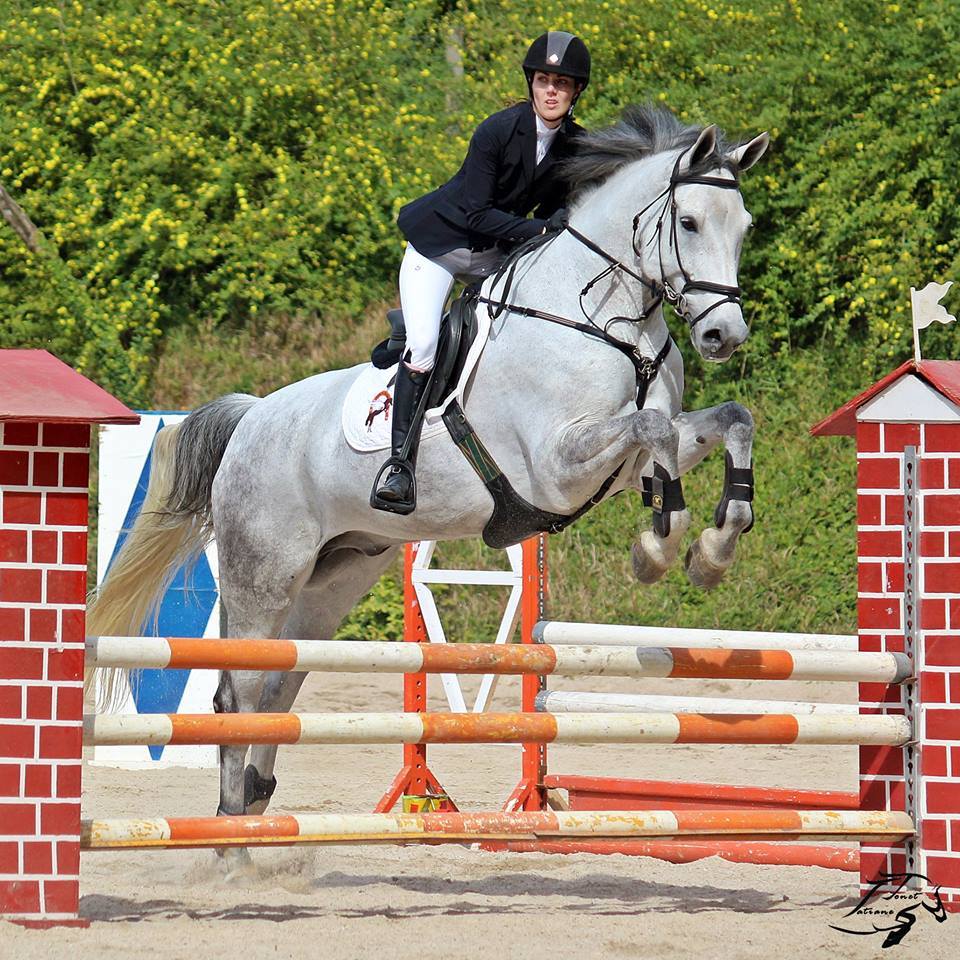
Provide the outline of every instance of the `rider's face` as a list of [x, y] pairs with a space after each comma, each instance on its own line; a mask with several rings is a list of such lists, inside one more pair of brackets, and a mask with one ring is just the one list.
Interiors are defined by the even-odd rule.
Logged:
[[532, 85], [533, 102], [536, 113], [550, 126], [556, 126], [567, 113], [579, 87], [574, 78], [568, 76], [537, 71], [534, 75]]

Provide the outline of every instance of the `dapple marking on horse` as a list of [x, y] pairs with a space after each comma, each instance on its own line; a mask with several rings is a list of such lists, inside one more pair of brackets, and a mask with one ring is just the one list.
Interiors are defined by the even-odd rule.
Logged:
[[[363, 365], [312, 376], [261, 399], [237, 394], [216, 399], [158, 435], [147, 501], [87, 618], [89, 635], [129, 635], [142, 629], [173, 571], [216, 536], [229, 637], [327, 639], [408, 541], [477, 537], [491, 514], [491, 496], [446, 433], [424, 440], [419, 456], [420, 498], [415, 513], [403, 516], [371, 510], [367, 496], [383, 455], [349, 448], [340, 429], [340, 404]], [[570, 515], [589, 499], [620, 464], [624, 465], [607, 494], [639, 489], [657, 464], [672, 480], [681, 477], [722, 442], [734, 469], [750, 468], [753, 421], [747, 409], [733, 402], [700, 411], [682, 412], [683, 364], [674, 344], [657, 370], [642, 410], [636, 408], [636, 370], [623, 353], [581, 332], [506, 311], [496, 321], [466, 397], [465, 413], [519, 494], [541, 509]], [[647, 280], [662, 284], [690, 324], [692, 344], [705, 361], [726, 361], [748, 335], [738, 298], [711, 293], [710, 286], [735, 289], [742, 240], [750, 222], [738, 189], [717, 189], [704, 181], [672, 184], [671, 175], [732, 180], [759, 159], [768, 144], [766, 133], [731, 149], [713, 127], [686, 127], [665, 110], [633, 107], [615, 127], [588, 135], [569, 172], [575, 193], [569, 220], [575, 229]], [[566, 231], [518, 263], [510, 300], [572, 318], [579, 313], [579, 292], [606, 264]], [[654, 359], [671, 334], [649, 285], [615, 269], [591, 289], [585, 304], [596, 324]], [[222, 746], [219, 814], [263, 813], [273, 792], [276, 745], [254, 745], [245, 771], [246, 746]], [[305, 677], [304, 673], [223, 672], [215, 701], [216, 711], [288, 711]], [[687, 574], [697, 585], [715, 585], [732, 562], [738, 537], [753, 523], [751, 503], [731, 498], [718, 526], [705, 529], [687, 555]], [[655, 582], [674, 562], [691, 520], [685, 507], [663, 516], [667, 536], [645, 529], [632, 549], [635, 574], [643, 582]], [[225, 851], [229, 876], [250, 869], [246, 850]], [[497, 300], [492, 278], [483, 285], [482, 296]], [[709, 289], [689, 287], [691, 277]]]

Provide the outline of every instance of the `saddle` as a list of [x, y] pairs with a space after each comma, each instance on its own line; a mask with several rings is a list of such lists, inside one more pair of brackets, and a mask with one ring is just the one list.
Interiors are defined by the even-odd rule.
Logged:
[[[453, 399], [441, 417], [455, 444], [485, 485], [493, 500], [493, 512], [482, 533], [483, 540], [490, 547], [503, 548], [520, 542], [540, 532], [558, 533], [603, 499], [622, 469], [623, 463], [610, 475], [595, 494], [577, 510], [567, 516], [539, 509], [519, 495], [475, 432], [459, 403]], [[414, 450], [426, 410], [440, 405], [457, 386], [469, 350], [478, 330], [476, 311], [478, 290], [469, 286], [452, 305], [442, 321], [435, 364], [422, 398], [414, 414], [404, 457], [408, 457]], [[373, 349], [370, 361], [380, 369], [388, 369], [399, 362], [405, 350], [406, 337], [402, 310], [394, 309], [387, 312], [392, 334]]]
[[[441, 322], [436, 358], [424, 396], [424, 400], [415, 414], [414, 429], [417, 433], [425, 411], [439, 405], [456, 387], [463, 369], [469, 350], [477, 334], [478, 324], [476, 316], [476, 293], [468, 287], [453, 303]], [[387, 317], [391, 329], [390, 336], [375, 347], [371, 354], [371, 361], [378, 369], [388, 369], [399, 362], [405, 350], [406, 339], [404, 318], [401, 308], [388, 310]]]

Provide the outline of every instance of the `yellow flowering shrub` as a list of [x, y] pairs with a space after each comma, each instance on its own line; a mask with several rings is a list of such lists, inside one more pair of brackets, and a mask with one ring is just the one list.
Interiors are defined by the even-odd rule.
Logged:
[[[13, 231], [0, 228], [0, 345], [46, 345], [133, 403], [147, 397], [151, 363], [165, 332], [206, 321], [241, 325], [260, 311], [293, 315], [360, 309], [374, 293], [380, 294], [402, 251], [394, 216], [402, 202], [431, 185], [439, 169], [453, 165], [464, 143], [441, 116], [446, 92], [422, 64], [443, 62], [442, 25], [433, 21], [434, 4], [305, 0], [174, 3], [115, 0], [42, 7], [16, 2], [0, 28], [0, 180], [39, 226], [63, 262], [30, 254]], [[403, 154], [422, 157], [423, 167], [397, 162]], [[412, 51], [423, 51], [423, 61], [414, 70]]]
[[758, 226], [747, 247], [742, 280], [754, 328], [747, 357], [820, 341], [841, 344], [853, 335], [862, 344], [864, 364], [885, 368], [908, 347], [908, 286], [957, 274], [956, 203], [960, 180], [955, 159], [960, 48], [952, 2], [923, 0], [909, 5], [856, 1], [544, 0], [534, 5], [490, 0], [76, 0], [44, 5], [8, 0], [0, 14], [0, 180], [44, 232], [58, 258], [30, 254], [7, 225], [0, 225], [0, 346], [46, 345], [133, 404], [146, 401], [154, 361], [167, 333], [215, 323], [231, 329], [265, 317], [358, 316], [364, 305], [390, 291], [403, 246], [394, 221], [399, 206], [453, 174], [478, 120], [526, 92], [518, 64], [529, 41], [546, 27], [576, 31], [591, 45], [595, 72], [579, 116], [588, 127], [611, 121], [628, 102], [647, 100], [667, 105], [691, 123], [717, 122], [733, 136], [770, 130], [771, 154], [745, 179], [744, 192]]

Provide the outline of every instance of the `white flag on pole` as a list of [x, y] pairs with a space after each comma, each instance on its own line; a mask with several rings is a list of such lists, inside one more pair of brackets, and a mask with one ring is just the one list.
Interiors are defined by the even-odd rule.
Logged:
[[935, 321], [946, 324], [956, 321], [956, 317], [948, 313], [940, 302], [951, 288], [953, 281], [948, 281], [942, 284], [934, 282], [930, 282], [920, 290], [910, 287], [914, 338], [915, 358], [918, 363], [921, 359], [919, 341], [919, 330], [924, 329]]

